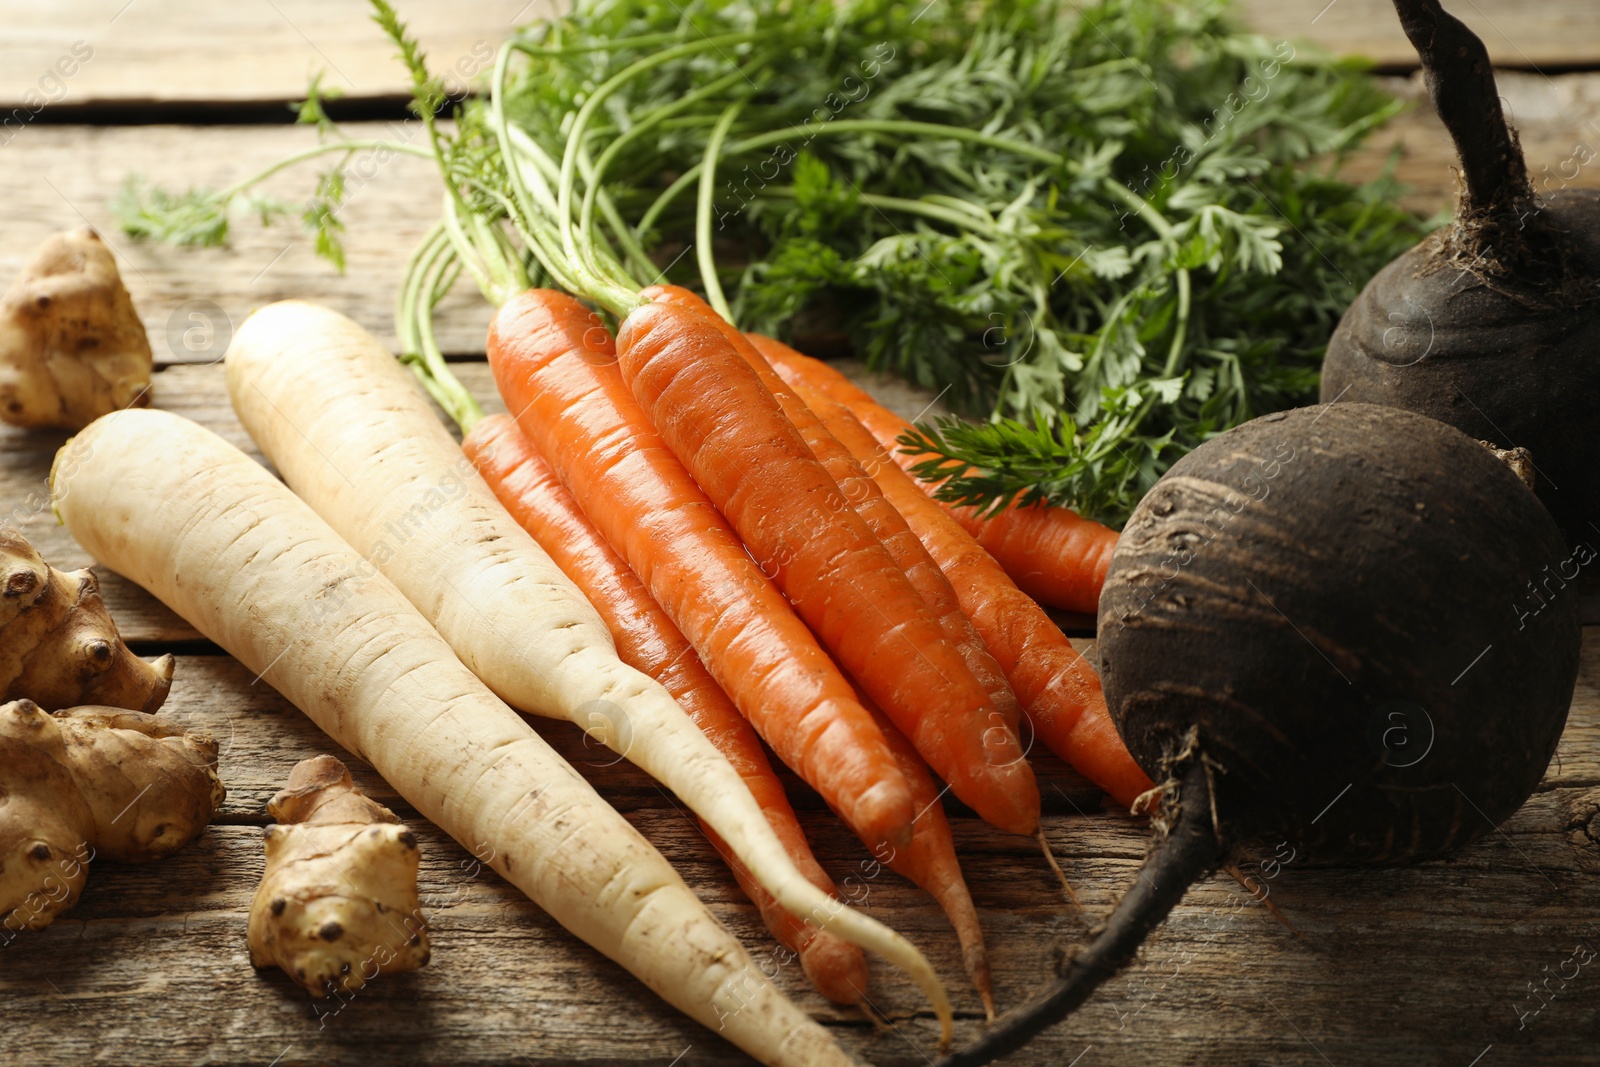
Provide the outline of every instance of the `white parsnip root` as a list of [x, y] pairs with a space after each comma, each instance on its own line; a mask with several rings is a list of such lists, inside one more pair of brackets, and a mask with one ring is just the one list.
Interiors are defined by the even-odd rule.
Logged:
[[795, 866], [741, 777], [660, 684], [619, 660], [610, 632], [581, 592], [506, 511], [472, 467], [412, 377], [373, 335], [343, 315], [314, 304], [289, 300], [256, 311], [238, 330], [227, 356], [229, 390], [239, 419], [296, 493], [384, 575], [428, 618], [465, 663], [507, 703], [524, 712], [570, 720], [669, 787], [725, 840], [759, 882], [786, 910], [887, 959], [909, 974], [933, 1003], [948, 1043], [952, 1014], [946, 991], [928, 961], [906, 939], [817, 889]]
[[[370, 763], [415, 809], [492, 866], [570, 931], [629, 970], [664, 999], [769, 1065], [843, 1065], [850, 1061], [823, 1029], [778, 992], [663, 858], [516, 714], [478, 681], [409, 602], [306, 505], [258, 464], [207, 430], [168, 412], [132, 409], [103, 417], [84, 431], [90, 459], [58, 464], [53, 476], [58, 511], [75, 539], [96, 558], [144, 587], [295, 703], [338, 743]], [[381, 485], [349, 485], [347, 506], [358, 512], [380, 506]]]
[[264, 829], [266, 868], [251, 907], [247, 933], [251, 962], [257, 968], [277, 966], [317, 997], [358, 990], [378, 974], [413, 970], [427, 964], [431, 953], [418, 894], [419, 851], [416, 837], [389, 809], [359, 792], [344, 764], [332, 755], [319, 755], [296, 764], [285, 787], [269, 801], [268, 811], [276, 821]]

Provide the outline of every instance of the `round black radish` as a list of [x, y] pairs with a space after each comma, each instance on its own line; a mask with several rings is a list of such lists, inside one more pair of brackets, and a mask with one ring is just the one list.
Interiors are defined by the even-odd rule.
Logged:
[[1461, 194], [1455, 221], [1377, 274], [1346, 313], [1330, 341], [1322, 375], [1322, 399], [1378, 403], [1419, 412], [1505, 448], [1527, 447], [1537, 471], [1536, 489], [1573, 547], [1600, 536], [1600, 437], [1591, 426], [1600, 406], [1600, 191], [1556, 188], [1547, 175], [1542, 199], [1534, 193], [1518, 141], [1506, 122], [1486, 52], [1480, 40], [1432, 0], [1394, 0], [1405, 31], [1420, 55], [1433, 105], [1455, 142], [1461, 165]]
[[1098, 643], [1102, 682], [1112, 718], [1134, 758], [1162, 788], [1153, 842], [1140, 873], [1106, 922], [1038, 998], [945, 1062], [966, 1067], [1004, 1055], [1071, 1010], [1127, 962], [1193, 883], [1248, 843], [1289, 841], [1311, 865], [1404, 865], [1450, 854], [1511, 815], [1535, 789], [1554, 752], [1575, 687], [1580, 637], [1575, 595], [1552, 581], [1541, 601], [1529, 601], [1529, 582], [1540, 588], [1568, 553], [1556, 524], [1521, 479], [1486, 446], [1439, 422], [1396, 408], [1342, 402], [1259, 418], [1206, 442], [1173, 466], [1137, 506], [1117, 544], [1100, 602]]

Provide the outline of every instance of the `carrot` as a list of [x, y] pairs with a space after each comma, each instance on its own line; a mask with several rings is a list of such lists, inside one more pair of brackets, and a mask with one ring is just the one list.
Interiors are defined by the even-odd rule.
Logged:
[[883, 863], [931, 894], [948, 917], [957, 935], [962, 951], [963, 965], [984, 1006], [986, 1017], [992, 1021], [995, 1015], [991, 976], [981, 923], [955, 853], [952, 833], [940, 801], [941, 793], [928, 768], [906, 737], [877, 708], [867, 706], [878, 717], [893, 751], [912, 788], [919, 810], [910, 845], [878, 856]]
[[[836, 887], [814, 858], [798, 821], [754, 731], [716, 683], [690, 645], [623, 560], [608, 545], [508, 415], [492, 415], [476, 423], [461, 444], [465, 453], [513, 517], [534, 537], [593, 604], [616, 641], [619, 658], [660, 682], [737, 770], [802, 874], [821, 890], [837, 898]], [[809, 980], [829, 999], [844, 1005], [861, 1002], [868, 982], [866, 960], [861, 950], [782, 910], [702, 818], [701, 825], [779, 942], [797, 956]]]
[[[981, 518], [973, 507], [945, 507], [978, 542], [991, 553], [1018, 586], [1036, 600], [1065, 610], [1094, 613], [1118, 533], [1062, 507], [1034, 505], [1009, 508], [990, 518]], [[835, 369], [774, 340], [754, 335], [750, 339], [787, 381], [803, 384], [847, 406], [895, 462], [908, 471], [919, 459], [901, 452], [897, 439], [913, 428], [912, 424], [881, 405]], [[932, 495], [936, 484], [916, 480], [917, 487]]]
[[756, 374], [716, 327], [695, 311], [670, 301], [653, 301], [633, 309], [623, 320], [617, 335], [618, 368], [662, 438], [734, 528], [759, 562], [774, 569], [776, 580], [803, 619], [961, 799], [992, 824], [1008, 832], [1032, 835], [1038, 828], [1039, 792], [1016, 738], [994, 733], [997, 712], [907, 577], [844, 497]]
[[915, 812], [909, 789], [877, 725], [856, 700], [854, 691], [690, 476], [657, 435], [620, 376], [611, 338], [594, 314], [565, 293], [532, 289], [508, 300], [491, 322], [487, 348], [499, 391], [531, 445], [545, 457], [591, 521], [634, 572], [696, 650], [712, 675], [769, 745], [868, 842], [907, 842]]
[[[750, 958], [655, 849], [519, 717], [474, 676], [399, 591], [264, 468], [210, 432], [168, 411], [132, 409], [106, 415], [81, 432], [70, 463], [58, 462], [51, 476], [55, 508], [76, 540], [98, 560], [144, 587], [297, 705], [338, 743], [368, 762], [421, 814], [475, 853], [575, 935], [626, 968], [668, 1002], [766, 1063], [798, 1067], [850, 1063], [828, 1034], [766, 981]], [[368, 483], [349, 487], [350, 502], [366, 506], [380, 489]]]
[[1020, 750], [1010, 747], [1021, 721], [1021, 708], [1004, 675], [961, 607], [949, 582], [902, 517], [855, 458], [840, 444], [791, 388], [775, 372], [752, 342], [690, 290], [675, 286], [652, 286], [640, 292], [645, 298], [676, 303], [701, 313], [708, 322], [714, 323], [759, 377], [846, 499], [907, 576], [990, 699], [998, 715], [983, 737], [990, 760], [1016, 759]]
[[801, 874], [738, 773], [658, 683], [618, 659], [613, 639], [591, 604], [498, 502], [442, 425], [414, 380], [374, 337], [343, 315], [309, 303], [281, 302], [256, 311], [235, 334], [226, 362], [230, 395], [241, 422], [294, 490], [423, 613], [475, 674], [518, 710], [571, 720], [667, 785], [719, 832], [773, 896], [795, 915], [813, 915], [843, 938], [878, 951], [917, 980], [943, 1018], [949, 1016], [947, 997], [930, 965], [915, 948], [887, 927], [840, 905]]
[[[1110, 720], [1098, 675], [1032, 598], [1015, 584], [997, 562], [944, 510], [918, 489], [913, 479], [894, 463], [844, 404], [812, 388], [796, 373], [789, 381], [835, 435], [854, 454], [915, 531], [953, 584], [961, 603], [1010, 679], [1036, 738], [1122, 804], [1129, 805], [1153, 785], [1130, 756]], [[774, 363], [780, 374], [791, 375], [793, 362], [780, 356]]]

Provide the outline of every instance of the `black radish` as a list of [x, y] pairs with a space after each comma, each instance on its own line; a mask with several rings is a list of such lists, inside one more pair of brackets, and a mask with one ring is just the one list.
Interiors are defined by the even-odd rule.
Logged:
[[1397, 409], [1344, 402], [1261, 417], [1208, 441], [1174, 465], [1139, 504], [1118, 542], [1099, 606], [1099, 656], [1109, 711], [1131, 754], [1162, 790], [1153, 842], [1139, 874], [1107, 920], [1040, 996], [945, 1064], [985, 1064], [1067, 1014], [1128, 962], [1192, 884], [1251, 842], [1287, 840], [1314, 864], [1403, 865], [1448, 855], [1509, 817], [1533, 791], [1554, 753], [1576, 682], [1580, 636], [1575, 595], [1552, 584], [1539, 610], [1529, 610], [1527, 588], [1568, 557], [1559, 529], [1524, 482], [1486, 446], [1435, 420]]
[[1460, 196], [1455, 220], [1376, 274], [1344, 316], [1329, 344], [1321, 383], [1322, 399], [1378, 403], [1417, 411], [1505, 448], [1520, 446], [1531, 451], [1539, 494], [1574, 547], [1600, 536], [1600, 439], [1591, 426], [1600, 408], [1600, 190], [1563, 187], [1594, 154], [1581, 146], [1556, 175], [1548, 171], [1537, 195], [1517, 139], [1506, 121], [1484, 44], [1435, 0], [1394, 0], [1403, 26], [1420, 57], [1432, 103], [1454, 142], [1460, 160]]

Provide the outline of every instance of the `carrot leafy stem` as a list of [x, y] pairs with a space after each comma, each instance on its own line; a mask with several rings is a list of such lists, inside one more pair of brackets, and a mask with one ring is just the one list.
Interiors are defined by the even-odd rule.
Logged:
[[[977, 5], [950, 0], [577, 0], [566, 16], [525, 26], [504, 43], [479, 93], [451, 100], [389, 0], [371, 0], [410, 77], [414, 110], [428, 129], [428, 147], [405, 146], [436, 161], [446, 188], [442, 235], [456, 264], [497, 304], [528, 283], [565, 287], [620, 317], [636, 304], [638, 287], [661, 281], [698, 287], [742, 328], [776, 335], [815, 355], [851, 354], [934, 390], [973, 426], [924, 426], [916, 441], [945, 496], [990, 508], [1033, 499], [1078, 507], [1116, 524], [1176, 457], [1243, 420], [1313, 399], [1323, 351], [1336, 319], [1375, 270], [1418, 241], [1432, 224], [1399, 206], [1389, 177], [1357, 185], [1336, 176], [1341, 156], [1401, 106], [1361, 69], [1236, 30], [1222, 0], [1003, 0]], [[125, 225], [144, 236], [214, 243], [226, 239], [227, 208], [261, 177], [224, 192], [130, 199]], [[338, 255], [337, 179], [328, 178], [306, 214], [330, 259]], [[318, 153], [359, 149], [329, 122], [315, 82], [299, 114], [324, 133]], [[432, 304], [418, 297], [405, 313], [425, 317]]]

